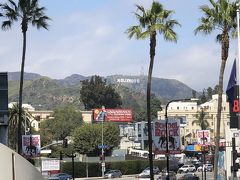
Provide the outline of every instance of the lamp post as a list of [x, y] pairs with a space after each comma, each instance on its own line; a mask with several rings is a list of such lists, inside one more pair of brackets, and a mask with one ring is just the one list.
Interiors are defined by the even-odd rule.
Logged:
[[104, 152], [104, 144], [103, 140], [104, 142], [103, 136], [104, 138], [103, 127], [103, 121], [105, 120], [106, 112], [105, 108], [103, 105], [102, 108], [100, 112], [99, 111], [97, 118], [96, 116], [96, 120], [101, 121], [101, 137], [102, 135], [101, 140], [101, 153], [102, 161], [101, 159], [102, 173], [102, 177], [104, 177], [105, 166], [105, 162], [103, 161], [105, 161]]
[[166, 121], [165, 125], [165, 129], [166, 133], [165, 132], [166, 138], [166, 149], [167, 165], [167, 180], [169, 180], [169, 142], [168, 144], [169, 140], [168, 127], [168, 117], [167, 113], [168, 105], [169, 107], [170, 103], [174, 102], [185, 101], [191, 101], [189, 100], [193, 101], [198, 99], [192, 99], [194, 98], [190, 99], [188, 98], [186, 99], [178, 99], [169, 101], [166, 106], [165, 111], [165, 121]]

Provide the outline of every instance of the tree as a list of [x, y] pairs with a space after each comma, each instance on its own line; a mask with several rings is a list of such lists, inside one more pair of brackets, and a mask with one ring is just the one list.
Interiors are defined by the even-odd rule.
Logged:
[[21, 28], [23, 36], [23, 48], [22, 52], [21, 71], [20, 79], [19, 98], [19, 112], [18, 133], [18, 153], [21, 153], [21, 139], [22, 131], [21, 133], [22, 111], [22, 95], [23, 89], [24, 69], [25, 63], [26, 47], [27, 33], [28, 27], [30, 23], [38, 29], [43, 28], [47, 29], [48, 25], [47, 21], [51, 19], [44, 14], [45, 8], [43, 7], [39, 7], [38, 2], [38, 0], [19, 0], [17, 4], [12, 0], [8, 0], [8, 3], [0, 4], [1, 14], [2, 17], [6, 19], [2, 23], [2, 29], [5, 30], [10, 29], [15, 21], [20, 21], [21, 23]]
[[[101, 152], [98, 146], [102, 144], [102, 125], [100, 124], [84, 124], [84, 125], [76, 129], [73, 134], [74, 140], [74, 147], [75, 151], [80, 153], [81, 154], [93, 155], [97, 155]], [[112, 123], [103, 123], [103, 141], [105, 146], [106, 144], [109, 148], [108, 149], [110, 152], [113, 148], [118, 146], [120, 141], [119, 133], [119, 129], [117, 125]]]
[[114, 108], [119, 107], [122, 105], [122, 101], [120, 96], [111, 85], [107, 85], [105, 81], [99, 76], [95, 75], [96, 76], [92, 76], [90, 80], [86, 80], [82, 81], [81, 85], [80, 94], [80, 98], [84, 105], [86, 110], [91, 110], [95, 108], [99, 108], [103, 106], [105, 106], [105, 108]]
[[[157, 119], [157, 112], [162, 110], [161, 103], [161, 101], [153, 94], [152, 93], [151, 100], [151, 119], [154, 120], [152, 119]], [[143, 109], [139, 112], [136, 112], [134, 115], [134, 120], [137, 121], [146, 121], [147, 119], [147, 114], [145, 109], [147, 108], [145, 108]]]
[[209, 101], [212, 97], [213, 93], [213, 89], [210, 87], [208, 87], [207, 90], [207, 98]]
[[[137, 9], [135, 15], [139, 24], [135, 26], [132, 26], [126, 30], [129, 37], [130, 38], [134, 37], [134, 35], [136, 39], [144, 39], [149, 38], [150, 42], [150, 63], [148, 72], [147, 93], [147, 110], [148, 128], [149, 132], [148, 133], [149, 142], [152, 142], [151, 123], [151, 89], [152, 73], [154, 61], [155, 54], [156, 42], [157, 33], [162, 34], [166, 41], [172, 41], [177, 42], [177, 36], [173, 29], [177, 25], [181, 25], [175, 20], [171, 19], [171, 16], [174, 12], [170, 10], [165, 10], [162, 5], [158, 1], [153, 1], [150, 9], [146, 9], [142, 6], [136, 4]], [[153, 178], [153, 166], [152, 147], [152, 143], [149, 143], [149, 152], [150, 174], [152, 180]]]
[[198, 118], [192, 122], [192, 125], [196, 124], [200, 126], [201, 130], [205, 130], [210, 129], [210, 125], [207, 119], [208, 117], [208, 113], [204, 112], [204, 111], [201, 107], [201, 111], [196, 114], [196, 118]]
[[[18, 126], [18, 122], [19, 116], [18, 118], [19, 112], [19, 108], [18, 103], [14, 103], [13, 102], [12, 107], [9, 108], [9, 118], [8, 135], [8, 143], [9, 147], [15, 150], [17, 149], [17, 138]], [[22, 119], [26, 119], [26, 125], [24, 121], [21, 122], [21, 126], [22, 132], [25, 128], [26, 129], [30, 128], [31, 124], [30, 123], [30, 119], [34, 118], [33, 117], [30, 112], [29, 113], [26, 109], [22, 108]]]
[[215, 150], [214, 167], [214, 179], [217, 180], [217, 166], [219, 155], [219, 146], [218, 146], [220, 138], [221, 111], [222, 105], [223, 80], [225, 67], [228, 56], [229, 49], [230, 35], [236, 34], [236, 18], [237, 2], [231, 2], [228, 0], [219, 0], [216, 2], [213, 0], [209, 0], [211, 6], [205, 5], [201, 6], [200, 9], [204, 15], [200, 20], [200, 24], [195, 30], [195, 34], [200, 32], [204, 34], [209, 34], [216, 30], [220, 31], [216, 38], [217, 42], [221, 43], [221, 62], [219, 78], [218, 85], [219, 86], [218, 93], [218, 103], [216, 133], [216, 137], [215, 142], [216, 146]]
[[[67, 107], [60, 107], [56, 108], [51, 116], [52, 118], [47, 119], [46, 121], [42, 122], [40, 131], [43, 136], [45, 132], [45, 135], [50, 136], [54, 139], [57, 140], [63, 140], [73, 132], [75, 128], [80, 127], [78, 126], [82, 125], [82, 114], [70, 106], [65, 106]], [[48, 138], [47, 138], [47, 139], [51, 140]]]

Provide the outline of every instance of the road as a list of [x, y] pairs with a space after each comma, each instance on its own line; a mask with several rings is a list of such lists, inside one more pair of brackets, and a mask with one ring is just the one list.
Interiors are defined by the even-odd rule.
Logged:
[[[122, 178], [114, 178], [114, 180], [137, 180], [136, 176], [135, 178], [136, 175], [123, 175]], [[91, 180], [102, 179], [104, 178], [98, 177], [92, 177], [90, 178], [75, 178], [75, 180]], [[213, 172], [206, 172], [206, 180], [213, 180]], [[200, 179], [201, 180], [202, 180], [202, 173], [200, 172], [195, 172], [195, 173]], [[185, 174], [177, 174], [177, 179], [184, 175]], [[147, 180], [150, 178], [140, 178], [142, 179], [138, 179], [141, 180]], [[160, 175], [156, 175], [158, 176], [155, 176], [155, 179], [157, 179], [157, 177]], [[203, 180], [205, 180], [204, 178]]]

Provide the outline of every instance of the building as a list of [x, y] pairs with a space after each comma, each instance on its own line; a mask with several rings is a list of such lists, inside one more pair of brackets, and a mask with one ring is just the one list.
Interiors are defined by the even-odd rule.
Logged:
[[[193, 121], [197, 120], [197, 114], [201, 113], [202, 110], [207, 114], [205, 118], [209, 123], [209, 127], [211, 134], [211, 141], [214, 142], [214, 140], [216, 129], [217, 113], [218, 99], [218, 95], [213, 95], [211, 100], [203, 104], [197, 106], [197, 102], [190, 102], [192, 101], [184, 102], [186, 101], [173, 102], [169, 104], [167, 112], [169, 118], [185, 117], [186, 119], [186, 125], [182, 127], [180, 131], [181, 135], [185, 139], [186, 143], [190, 143], [197, 142], [197, 138], [196, 134], [198, 130], [202, 130], [199, 124], [193, 123]], [[227, 101], [226, 95], [224, 93], [223, 97], [222, 102], [221, 126], [220, 133], [221, 138], [225, 138], [225, 134], [226, 130], [225, 127], [229, 127], [229, 104]], [[165, 118], [165, 109], [164, 107], [162, 111], [158, 111], [158, 119], [160, 120], [164, 120]]]

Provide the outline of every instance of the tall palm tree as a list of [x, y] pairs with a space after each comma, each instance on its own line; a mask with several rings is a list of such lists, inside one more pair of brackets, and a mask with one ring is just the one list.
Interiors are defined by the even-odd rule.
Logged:
[[219, 155], [219, 146], [218, 146], [220, 138], [220, 132], [221, 114], [222, 102], [223, 84], [223, 80], [225, 67], [228, 56], [229, 49], [230, 35], [233, 37], [236, 32], [236, 16], [237, 2], [231, 2], [228, 0], [219, 0], [215, 2], [214, 0], [209, 0], [211, 6], [205, 5], [201, 6], [200, 9], [204, 15], [200, 20], [200, 24], [195, 30], [195, 34], [200, 32], [204, 34], [211, 34], [215, 29], [219, 31], [216, 37], [217, 42], [221, 43], [221, 63], [219, 77], [218, 102], [216, 130], [215, 144], [216, 146], [215, 150], [214, 165], [214, 179], [217, 180], [217, 167]]
[[138, 23], [138, 25], [132, 26], [126, 30], [129, 38], [135, 37], [137, 39], [144, 39], [149, 38], [150, 42], [150, 63], [148, 72], [147, 93], [147, 111], [148, 131], [149, 151], [149, 155], [150, 171], [151, 179], [153, 179], [153, 165], [152, 148], [151, 115], [151, 104], [150, 100], [151, 96], [151, 88], [152, 74], [155, 54], [156, 42], [157, 33], [162, 34], [166, 41], [172, 41], [177, 42], [177, 36], [173, 29], [177, 25], [181, 25], [175, 20], [171, 19], [171, 15], [173, 14], [173, 10], [164, 10], [163, 5], [156, 1], [153, 1], [151, 5], [150, 9], [146, 9], [142, 6], [136, 5], [137, 9], [135, 13]]
[[39, 7], [38, 0], [18, 0], [18, 3], [16, 3], [12, 0], [8, 0], [8, 3], [4, 3], [0, 4], [1, 14], [1, 16], [6, 19], [2, 22], [2, 29], [5, 30], [10, 29], [15, 21], [20, 21], [21, 23], [21, 28], [23, 36], [23, 48], [22, 52], [21, 71], [20, 79], [19, 98], [19, 113], [18, 134], [18, 147], [17, 149], [18, 153], [21, 153], [21, 126], [22, 118], [21, 120], [22, 114], [22, 93], [23, 89], [24, 69], [25, 61], [26, 49], [26, 45], [27, 33], [28, 27], [30, 23], [34, 26], [36, 26], [38, 30], [39, 29], [41, 28], [48, 29], [48, 25], [47, 21], [51, 19], [45, 15], [44, 10], [45, 12], [45, 7]]
[[[9, 119], [8, 136], [8, 144], [12, 149], [16, 150], [17, 147], [18, 137], [16, 132], [18, 128], [19, 121], [19, 107], [18, 103], [14, 103], [13, 102], [12, 107], [9, 108]], [[31, 113], [26, 110], [27, 109], [22, 108], [22, 119], [25, 119], [26, 121], [26, 125], [24, 120], [23, 122], [22, 120], [21, 125], [21, 130], [30, 128], [30, 119], [34, 118], [33, 117]]]

